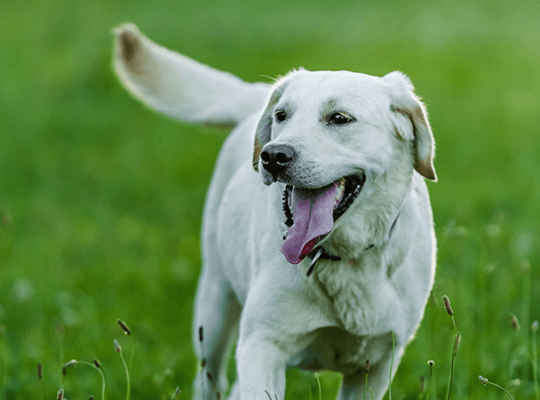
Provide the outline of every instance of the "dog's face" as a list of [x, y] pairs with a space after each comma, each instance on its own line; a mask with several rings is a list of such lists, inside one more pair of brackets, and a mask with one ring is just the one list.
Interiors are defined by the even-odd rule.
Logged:
[[[350, 72], [317, 72], [299, 71], [290, 74], [277, 83], [257, 128], [254, 157], [254, 165], [266, 185], [276, 182], [284, 183], [284, 219], [289, 229], [281, 249], [288, 261], [295, 264], [307, 256], [321, 240], [327, 239], [355, 210], [364, 208], [365, 212], [390, 214], [401, 202], [411, 182], [414, 168], [428, 179], [437, 179], [432, 164], [434, 143], [424, 108], [413, 93], [411, 83], [403, 74], [395, 72], [381, 78]], [[387, 209], [379, 210], [374, 202], [389, 203]]]

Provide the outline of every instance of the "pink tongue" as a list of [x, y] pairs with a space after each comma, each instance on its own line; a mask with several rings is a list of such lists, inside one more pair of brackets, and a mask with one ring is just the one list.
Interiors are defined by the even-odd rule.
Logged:
[[338, 186], [334, 183], [320, 190], [311, 190], [294, 188], [292, 192], [291, 210], [293, 215], [294, 224], [288, 231], [287, 237], [281, 246], [281, 250], [288, 262], [294, 264], [298, 264], [304, 257], [308, 255], [316, 244], [319, 237], [327, 234], [333, 229], [333, 210], [334, 202]]

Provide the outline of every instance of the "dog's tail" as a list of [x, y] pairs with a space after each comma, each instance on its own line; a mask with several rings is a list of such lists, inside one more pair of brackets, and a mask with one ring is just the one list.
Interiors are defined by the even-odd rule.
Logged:
[[270, 86], [262, 83], [248, 83], [230, 74], [216, 70], [158, 45], [147, 38], [132, 24], [126, 24], [114, 30], [117, 36], [114, 66], [117, 74], [124, 85], [132, 94], [154, 109], [178, 119], [190, 122], [221, 126], [235, 126], [251, 114], [263, 108], [270, 92]]

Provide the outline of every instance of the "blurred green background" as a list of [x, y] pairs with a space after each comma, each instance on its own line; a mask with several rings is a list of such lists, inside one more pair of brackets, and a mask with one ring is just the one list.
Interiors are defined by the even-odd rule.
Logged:
[[[431, 383], [428, 359], [436, 360], [431, 398], [444, 398], [449, 375], [453, 330], [451, 320], [442, 307], [441, 294], [449, 295], [462, 338], [456, 361], [453, 398], [498, 399], [505, 395], [494, 387], [481, 385], [476, 377], [480, 374], [508, 388], [519, 399], [536, 399], [531, 357], [535, 336], [530, 323], [540, 318], [539, 243], [540, 165], [540, 2], [536, 0], [511, 2], [493, 1], [307, 1], [239, 2], [231, 0], [143, 1], [78, 0], [20, 1], [3, 0], [0, 13], [0, 399], [53, 398], [62, 386], [70, 400], [101, 394], [99, 375], [82, 364], [61, 375], [62, 365], [70, 359], [87, 360], [100, 359], [107, 378], [108, 398], [124, 396], [125, 378], [122, 364], [112, 345], [115, 338], [122, 344], [132, 378], [132, 398], [170, 398], [176, 387], [181, 387], [180, 399], [191, 399], [191, 382], [198, 369], [190, 338], [193, 298], [200, 266], [199, 239], [202, 207], [213, 164], [227, 132], [180, 123], [153, 113], [131, 98], [119, 85], [111, 69], [113, 28], [124, 22], [134, 22], [153, 40], [221, 70], [229, 71], [248, 81], [264, 81], [300, 66], [310, 69], [346, 69], [380, 76], [397, 69], [408, 74], [427, 106], [437, 143], [436, 167], [440, 182], [429, 183], [439, 247], [437, 283], [416, 340], [410, 344], [393, 385], [393, 399], [419, 399], [421, 376]], [[318, 397], [315, 376], [292, 370], [288, 375], [288, 399]], [[321, 376], [322, 399], [334, 399], [339, 382], [338, 375], [324, 372]], [[115, 319], [121, 318], [132, 328], [133, 336], [124, 337]], [[514, 312], [522, 327], [517, 333], [509, 323]], [[43, 379], [37, 379], [37, 363], [43, 364]]]

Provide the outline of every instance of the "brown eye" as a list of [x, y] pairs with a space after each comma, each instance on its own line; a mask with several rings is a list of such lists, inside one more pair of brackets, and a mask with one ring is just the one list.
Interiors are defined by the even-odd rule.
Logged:
[[274, 114], [277, 121], [279, 122], [283, 122], [287, 117], [287, 115], [285, 111], [276, 111], [276, 113]]
[[328, 122], [334, 124], [339, 125], [348, 123], [354, 120], [355, 119], [346, 114], [341, 112], [338, 112], [333, 114], [328, 118]]

